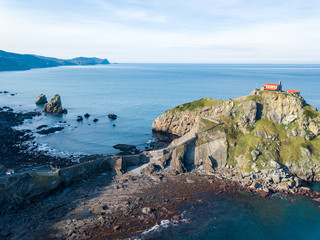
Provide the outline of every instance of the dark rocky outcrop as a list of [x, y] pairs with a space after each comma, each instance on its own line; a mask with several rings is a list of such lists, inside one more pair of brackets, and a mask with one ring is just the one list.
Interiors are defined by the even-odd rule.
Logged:
[[50, 127], [52, 128], [44, 129], [36, 132], [39, 134], [44, 135], [50, 134], [55, 132], [60, 131], [64, 129], [64, 127]]
[[117, 119], [117, 115], [112, 113], [110, 113], [109, 115], [108, 113], [108, 118], [113, 119], [111, 120], [116, 120]]
[[75, 121], [81, 122], [79, 121], [83, 121], [83, 117], [81, 116], [77, 116], [77, 120]]
[[140, 152], [136, 147], [137, 146], [125, 144], [117, 144], [112, 147], [121, 151], [120, 154], [136, 154]]
[[44, 94], [40, 94], [37, 99], [35, 103], [38, 105], [46, 104], [48, 102], [46, 96]]
[[39, 126], [35, 129], [39, 130], [43, 128], [47, 128], [49, 126], [47, 125], [41, 125]]
[[44, 112], [49, 113], [62, 114], [66, 114], [67, 112], [67, 110], [62, 107], [61, 98], [59, 94], [56, 94], [50, 101], [49, 103], [45, 104], [44, 108]]

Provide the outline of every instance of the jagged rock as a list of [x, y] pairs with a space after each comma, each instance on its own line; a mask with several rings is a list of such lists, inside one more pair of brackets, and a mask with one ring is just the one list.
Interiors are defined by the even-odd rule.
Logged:
[[117, 115], [112, 113], [110, 113], [109, 115], [108, 113], [108, 118], [109, 118], [113, 120], [117, 119]]
[[[213, 115], [224, 114], [229, 113], [233, 106], [233, 102], [228, 100], [223, 102], [219, 100], [215, 100], [208, 98], [204, 98], [206, 99], [201, 99], [192, 103], [188, 103], [184, 105], [179, 106], [166, 112], [162, 115], [155, 119], [152, 125], [152, 130], [154, 131], [170, 133], [176, 135], [181, 136], [189, 132], [196, 124], [200, 119], [200, 117]], [[197, 104], [201, 105], [204, 102], [209, 104], [205, 107], [198, 107], [192, 108], [192, 104], [197, 106]]]
[[174, 171], [176, 173], [182, 173], [186, 171], [186, 168], [184, 164], [184, 159], [186, 151], [187, 146], [186, 145], [182, 145], [175, 148], [175, 149], [172, 153], [172, 157], [170, 166]]
[[37, 99], [35, 103], [38, 105], [46, 104], [48, 102], [46, 96], [44, 94], [40, 94]]
[[309, 128], [315, 136], [319, 136], [320, 134], [320, 125], [315, 123], [316, 122], [311, 121], [310, 125], [309, 123]]
[[274, 183], [279, 183], [281, 180], [280, 175], [275, 173], [271, 176]]
[[155, 173], [161, 169], [161, 167], [160, 166], [153, 163], [149, 163], [145, 168], [141, 170], [141, 173], [145, 175], [151, 175]]
[[60, 95], [56, 94], [50, 101], [49, 103], [45, 104], [44, 108], [44, 112], [51, 113], [62, 114], [62, 113], [66, 114], [67, 112], [67, 110], [65, 109], [63, 109], [61, 101]]
[[161, 162], [161, 167], [164, 168], [168, 166], [171, 158], [171, 153], [167, 153], [163, 155], [159, 160], [160, 164]]
[[279, 169], [281, 166], [279, 163], [273, 160], [270, 161], [270, 166], [274, 168]]

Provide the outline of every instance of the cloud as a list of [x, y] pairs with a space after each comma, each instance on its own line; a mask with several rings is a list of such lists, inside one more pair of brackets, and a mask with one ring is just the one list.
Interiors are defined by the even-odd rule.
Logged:
[[186, 1], [174, 0], [169, 2], [157, 1], [122, 0], [114, 1], [93, 0], [63, 1], [58, 0], [48, 6], [45, 1], [31, 0], [27, 3], [16, 0], [0, 0], [0, 35], [5, 37], [0, 38], [0, 45], [4, 50], [20, 52], [26, 52], [51, 56], [67, 58], [80, 55], [90, 56], [107, 57], [114, 62], [199, 62], [234, 63], [320, 63], [319, 48], [320, 35], [319, 28], [320, 17], [317, 13], [320, 9], [320, 5], [307, 0], [303, 2], [296, 0], [281, 2], [273, 0], [262, 2], [247, 0], [227, 0], [223, 1], [213, 0]]

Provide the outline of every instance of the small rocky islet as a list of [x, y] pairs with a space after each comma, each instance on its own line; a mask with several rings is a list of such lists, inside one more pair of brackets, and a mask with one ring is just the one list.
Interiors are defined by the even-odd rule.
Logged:
[[[153, 131], [177, 136], [169, 145], [162, 148], [130, 155], [120, 155], [112, 156], [94, 155], [82, 157], [81, 163], [49, 171], [45, 176], [38, 171], [22, 173], [0, 178], [1, 194], [0, 236], [10, 239], [25, 236], [29, 238], [43, 236], [50, 239], [72, 239], [76, 238], [89, 239], [96, 237], [112, 239], [135, 236], [137, 230], [145, 229], [168, 219], [179, 223], [181, 217], [178, 206], [188, 201], [203, 205], [203, 200], [198, 198], [200, 193], [211, 192], [233, 194], [237, 190], [245, 191], [266, 197], [278, 192], [291, 195], [303, 195], [311, 197], [315, 202], [320, 202], [320, 193], [311, 190], [307, 186], [307, 182], [320, 181], [320, 115], [317, 109], [307, 104], [302, 96], [288, 92], [255, 90], [249, 96], [224, 100], [205, 98], [189, 103], [183, 104], [165, 112], [154, 121], [152, 127]], [[119, 144], [114, 147], [129, 153], [135, 150], [135, 146]], [[67, 186], [73, 190], [60, 196], [57, 192]], [[30, 190], [22, 192], [18, 186], [24, 178], [23, 188]], [[16, 225], [25, 226], [24, 230], [14, 231]], [[46, 213], [49, 208], [53, 217], [47, 220]], [[45, 198], [48, 194], [57, 201]], [[70, 219], [64, 216], [80, 216]]]

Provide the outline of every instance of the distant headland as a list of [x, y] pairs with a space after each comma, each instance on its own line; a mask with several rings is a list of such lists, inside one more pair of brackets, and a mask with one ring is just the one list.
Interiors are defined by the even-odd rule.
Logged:
[[20, 54], [8, 52], [0, 50], [0, 71], [12, 71], [25, 70], [29, 70], [33, 68], [43, 68], [63, 66], [84, 65], [110, 64], [110, 62], [106, 59], [93, 58], [79, 57], [71, 59], [61, 59], [41, 56], [30, 54]]

